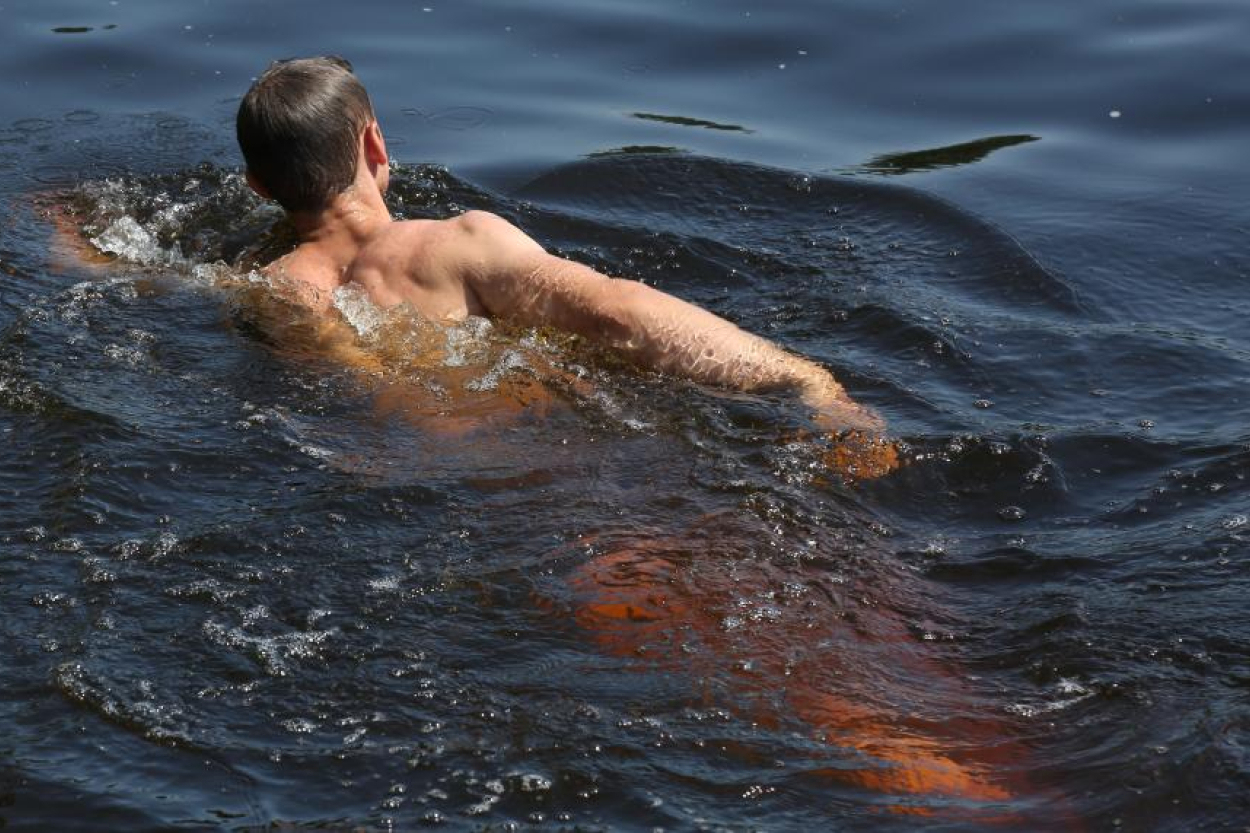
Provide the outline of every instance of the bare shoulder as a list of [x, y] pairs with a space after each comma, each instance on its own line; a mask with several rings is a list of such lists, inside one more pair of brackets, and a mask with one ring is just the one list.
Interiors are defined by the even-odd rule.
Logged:
[[454, 233], [462, 238], [471, 239], [475, 245], [495, 247], [523, 247], [529, 249], [537, 249], [542, 248], [519, 228], [507, 220], [489, 211], [473, 210], [446, 222], [454, 229]]
[[472, 234], [478, 235], [507, 233], [516, 229], [513, 225], [496, 214], [483, 210], [471, 210], [447, 221], [450, 225], [454, 225], [459, 233]]
[[393, 223], [376, 245], [371, 245], [372, 254], [394, 261], [396, 254], [402, 252], [405, 261], [426, 270], [442, 268], [470, 279], [491, 273], [496, 273], [536, 253], [543, 253], [542, 248], [512, 223], [491, 212], [474, 210], [450, 219], [431, 221], [404, 221]]
[[545, 250], [522, 230], [504, 218], [486, 211], [470, 211], [448, 222], [451, 235], [460, 254], [469, 264], [479, 278], [508, 276], [531, 267], [535, 257], [545, 257]]
[[361, 263], [382, 260], [390, 263], [415, 261], [424, 265], [429, 261], [443, 261], [453, 258], [460, 251], [505, 233], [510, 224], [490, 213], [474, 211], [446, 220], [404, 220], [393, 222], [377, 233], [361, 253]]

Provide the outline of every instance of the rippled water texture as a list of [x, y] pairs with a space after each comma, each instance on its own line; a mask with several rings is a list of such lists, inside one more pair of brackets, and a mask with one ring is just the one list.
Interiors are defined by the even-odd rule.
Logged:
[[[317, 23], [229, 4], [203, 10], [60, 3], [15, 11], [13, 82], [0, 101], [0, 530], [0, 825], [16, 829], [452, 829], [1241, 830], [1250, 811], [1249, 586], [1245, 179], [1235, 54], [1246, 33], [1229, 4], [1092, 4], [1078, 14], [995, 15], [978, 2], [897, 10], [639, 4], [545, 5], [524, 17], [485, 4], [407, 9], [368, 24], [332, 6]], [[684, 296], [824, 363], [889, 421], [903, 464], [881, 477], [786, 397], [723, 393], [638, 371], [566, 338], [474, 321], [443, 330], [400, 310], [382, 313], [348, 290], [336, 302], [351, 330], [325, 331], [246, 269], [286, 240], [276, 213], [243, 186], [225, 122], [249, 76], [270, 56], [332, 47], [349, 54], [373, 87], [397, 156], [390, 204], [403, 217], [443, 217], [480, 207], [508, 216], [556, 252]], [[345, 344], [369, 357], [369, 371], [349, 370], [332, 357]], [[333, 23], [339, 39], [325, 46], [312, 33]]]

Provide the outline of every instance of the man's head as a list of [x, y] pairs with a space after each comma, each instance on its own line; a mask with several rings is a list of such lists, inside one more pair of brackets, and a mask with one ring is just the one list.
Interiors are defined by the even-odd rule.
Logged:
[[381, 143], [369, 97], [346, 60], [330, 56], [287, 60], [274, 63], [252, 86], [240, 103], [236, 123], [238, 141], [246, 161], [250, 183], [261, 193], [276, 200], [289, 212], [315, 212], [324, 210], [337, 195], [347, 190], [355, 181], [362, 150], [362, 137]]

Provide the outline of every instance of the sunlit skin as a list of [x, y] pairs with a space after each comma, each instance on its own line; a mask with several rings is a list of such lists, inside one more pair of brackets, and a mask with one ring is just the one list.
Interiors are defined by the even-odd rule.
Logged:
[[[551, 255], [516, 227], [491, 213], [473, 212], [445, 221], [393, 220], [382, 198], [389, 183], [389, 159], [379, 123], [370, 120], [358, 138], [355, 180], [321, 211], [290, 213], [300, 244], [262, 269], [284, 296], [318, 316], [314, 334], [301, 333], [304, 345], [375, 376], [387, 376], [384, 400], [434, 433], [462, 434], [503, 417], [550, 406], [549, 392], [528, 380], [504, 379], [495, 396], [466, 395], [454, 386], [447, 388], [455, 402], [434, 401], [388, 371], [385, 357], [361, 345], [357, 333], [332, 311], [334, 292], [349, 285], [362, 290], [376, 306], [384, 310], [402, 304], [429, 321], [446, 324], [481, 315], [524, 327], [545, 327], [581, 336], [642, 366], [716, 386], [747, 391], [793, 390], [810, 409], [814, 425], [837, 437], [827, 461], [833, 474], [852, 480], [888, 474], [899, 462], [894, 446], [881, 439], [884, 425], [877, 413], [853, 401], [826, 370], [685, 301], [635, 281], [609, 278], [583, 265]], [[44, 209], [56, 232], [55, 257], [96, 268], [112, 260], [85, 241], [74, 218], [52, 202]], [[263, 183], [249, 170], [247, 181], [261, 196], [269, 195]]]
[[[335, 290], [350, 284], [363, 290], [374, 304], [384, 309], [403, 303], [433, 322], [458, 322], [469, 316], [484, 316], [526, 327], [549, 327], [585, 337], [642, 366], [708, 384], [747, 391], [794, 390], [812, 410], [817, 424], [831, 430], [855, 429], [879, 435], [884, 425], [875, 413], [852, 400], [838, 382], [819, 365], [785, 351], [707, 311], [639, 282], [606, 277], [590, 268], [549, 254], [515, 226], [487, 212], [471, 212], [450, 220], [393, 220], [382, 198], [389, 183], [388, 153], [378, 122], [371, 120], [360, 134], [355, 181], [319, 212], [296, 212], [290, 216], [300, 238], [297, 247], [265, 268], [265, 274], [296, 286], [296, 296], [313, 310], [329, 312]], [[261, 196], [267, 195], [263, 182], [249, 172], [248, 180]]]
[[[698, 307], [636, 281], [612, 279], [578, 263], [551, 255], [516, 227], [491, 213], [473, 212], [444, 221], [394, 221], [382, 198], [389, 183], [388, 153], [378, 122], [370, 121], [359, 137], [355, 181], [321, 212], [290, 214], [300, 245], [264, 268], [265, 274], [291, 289], [289, 295], [323, 317], [321, 344], [339, 360], [377, 374], [382, 369], [379, 356], [361, 348], [331, 310], [335, 291], [349, 284], [363, 290], [374, 304], [384, 309], [403, 304], [430, 321], [449, 323], [480, 315], [527, 327], [547, 327], [585, 337], [644, 367], [714, 385], [747, 391], [794, 390], [811, 409], [814, 424], [836, 438], [827, 460], [832, 475], [851, 480], [882, 476], [900, 463], [894, 445], [881, 439], [884, 424], [873, 411], [853, 401], [827, 371]], [[388, 405], [437, 435], [462, 434], [514, 415], [550, 408], [549, 394], [539, 385], [506, 380], [497, 394], [486, 398], [449, 386], [454, 402], [436, 401], [400, 380], [390, 381]], [[261, 196], [268, 195], [263, 183], [249, 171], [248, 181]]]

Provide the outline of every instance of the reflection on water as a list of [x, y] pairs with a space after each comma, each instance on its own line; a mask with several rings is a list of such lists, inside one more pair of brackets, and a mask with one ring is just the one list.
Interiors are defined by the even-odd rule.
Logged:
[[648, 121], [654, 121], [684, 127], [696, 127], [714, 130], [749, 133], [753, 131], [739, 125], [720, 123], [708, 120], [677, 115], [665, 115], [650, 113], [636, 112], [629, 115], [633, 118]]
[[[57, 34], [84, 34], [94, 31], [96, 27], [86, 26], [61, 26], [55, 27], [50, 31]], [[111, 30], [117, 28], [116, 24], [110, 24], [100, 27], [101, 30]]]
[[619, 154], [670, 154], [687, 152], [683, 149], [678, 147], [657, 145], [630, 145], [601, 151], [592, 152], [589, 156], [594, 157], [612, 156]]
[[980, 161], [996, 150], [1036, 141], [1039, 137], [1028, 135], [1007, 135], [991, 137], [930, 149], [879, 155], [863, 165], [863, 170], [880, 174], [904, 174], [974, 163]]

